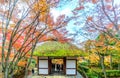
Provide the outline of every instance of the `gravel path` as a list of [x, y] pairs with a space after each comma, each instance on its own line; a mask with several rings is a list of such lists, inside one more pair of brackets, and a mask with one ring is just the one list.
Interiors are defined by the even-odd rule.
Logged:
[[49, 76], [36, 76], [38, 75], [35, 76], [29, 75], [28, 78], [83, 78], [77, 71], [77, 76], [63, 76], [59, 75]]

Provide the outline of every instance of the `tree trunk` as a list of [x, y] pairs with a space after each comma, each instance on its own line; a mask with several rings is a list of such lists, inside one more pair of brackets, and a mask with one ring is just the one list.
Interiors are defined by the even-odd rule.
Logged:
[[120, 70], [120, 61], [118, 61], [118, 70]]
[[26, 68], [25, 71], [25, 77], [23, 78], [27, 78], [28, 74], [28, 68]]
[[110, 69], [113, 69], [112, 64], [112, 52], [110, 55]]
[[90, 56], [90, 52], [89, 50], [89, 54], [88, 58], [89, 56], [88, 63], [88, 67], [91, 68], [91, 63]]
[[13, 64], [13, 66], [9, 66], [8, 64], [2, 71], [3, 71], [3, 78], [13, 78], [14, 77], [14, 73], [15, 69], [13, 69], [13, 67], [14, 66], [15, 68], [15, 66]]
[[8, 73], [9, 72], [7, 66], [4, 70], [4, 78], [9, 78]]
[[107, 78], [106, 72], [104, 64], [104, 56], [102, 55], [100, 55], [100, 61], [102, 69], [104, 76], [104, 78]]

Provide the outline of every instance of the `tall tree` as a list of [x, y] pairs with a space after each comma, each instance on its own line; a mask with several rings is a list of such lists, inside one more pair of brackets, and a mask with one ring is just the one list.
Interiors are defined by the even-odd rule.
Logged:
[[[62, 36], [62, 40], [66, 40], [63, 34], [65, 34], [61, 32], [60, 33], [60, 28], [64, 29], [62, 27], [66, 26], [66, 25], [71, 19], [66, 18], [64, 15], [59, 16], [57, 21], [56, 22], [53, 20], [53, 16], [50, 13], [50, 9], [52, 5], [52, 8], [54, 3], [54, 5], [59, 1], [55, 0], [48, 1], [46, 0], [29, 0], [7, 0], [2, 0], [0, 4], [1, 5], [0, 12], [1, 18], [0, 22], [1, 24], [0, 28], [2, 32], [0, 32], [2, 35], [2, 52], [1, 50], [2, 58], [2, 66], [4, 74], [4, 78], [13, 78], [14, 73], [16, 69], [16, 67], [20, 60], [26, 56], [28, 54], [30, 54], [30, 59], [32, 58], [34, 50], [37, 44], [37, 43], [42, 42], [48, 40], [55, 40], [56, 38], [56, 36], [59, 40]], [[26, 76], [24, 77], [27, 77], [27, 71], [30, 64], [30, 62], [29, 61], [26, 65], [26, 73], [25, 71]], [[11, 60], [10, 55], [13, 54], [13, 58]], [[49, 33], [53, 31], [55, 33]], [[51, 34], [53, 34], [52, 36], [51, 38]], [[61, 37], [59, 38], [59, 34]], [[57, 30], [58, 28], [59, 30]]]

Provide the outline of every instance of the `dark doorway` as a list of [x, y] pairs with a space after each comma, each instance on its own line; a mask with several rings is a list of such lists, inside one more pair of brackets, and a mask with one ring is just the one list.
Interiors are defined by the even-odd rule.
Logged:
[[50, 70], [51, 74], [56, 75], [64, 75], [64, 59], [51, 59], [51, 72]]

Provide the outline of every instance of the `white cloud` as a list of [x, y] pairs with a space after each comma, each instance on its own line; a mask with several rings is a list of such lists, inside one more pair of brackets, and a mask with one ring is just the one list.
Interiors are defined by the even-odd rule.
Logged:
[[71, 14], [72, 14], [71, 9], [70, 8], [66, 8], [62, 10], [59, 10], [54, 8], [50, 10], [52, 11], [51, 12], [54, 17], [55, 22], [57, 20], [55, 19], [59, 16], [64, 14], [68, 16]]
[[114, 0], [114, 4], [119, 5], [120, 5], [120, 0]]

